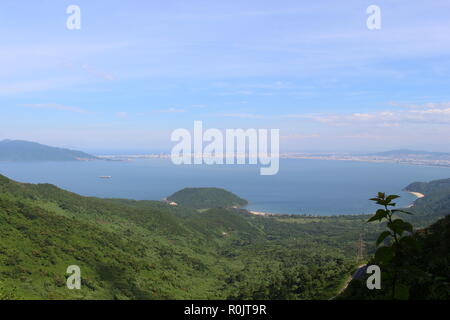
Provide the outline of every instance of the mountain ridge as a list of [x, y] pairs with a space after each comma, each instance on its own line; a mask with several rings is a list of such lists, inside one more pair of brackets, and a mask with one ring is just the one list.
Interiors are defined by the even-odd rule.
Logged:
[[35, 142], [20, 140], [11, 140], [7, 139], [0, 141], [0, 161], [15, 162], [45, 161], [66, 161], [89, 160], [99, 159], [96, 156], [80, 151], [69, 149], [49, 146]]

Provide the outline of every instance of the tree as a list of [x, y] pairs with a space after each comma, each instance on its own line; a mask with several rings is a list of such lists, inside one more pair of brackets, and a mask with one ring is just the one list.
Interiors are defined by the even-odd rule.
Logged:
[[0, 300], [17, 300], [18, 298], [16, 292], [16, 288], [12, 287], [14, 288], [7, 289], [2, 281], [1, 283], [0, 281]]

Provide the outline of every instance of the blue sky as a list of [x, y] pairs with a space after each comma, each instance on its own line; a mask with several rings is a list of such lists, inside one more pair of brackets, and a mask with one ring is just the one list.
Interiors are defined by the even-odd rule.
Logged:
[[[282, 151], [372, 151], [396, 148], [411, 148], [450, 152], [450, 1], [368, 1], [360, 0], [338, 1], [222, 1], [110, 1], [97, 0], [47, 1], [1, 0], [0, 11], [0, 139], [21, 139], [96, 152], [109, 151], [151, 151], [171, 149], [170, 134], [176, 128], [192, 128], [194, 120], [203, 120], [205, 128], [281, 128]], [[381, 8], [382, 30], [368, 30], [366, 8], [373, 3]], [[73, 3], [81, 8], [81, 30], [68, 30], [66, 8]]]

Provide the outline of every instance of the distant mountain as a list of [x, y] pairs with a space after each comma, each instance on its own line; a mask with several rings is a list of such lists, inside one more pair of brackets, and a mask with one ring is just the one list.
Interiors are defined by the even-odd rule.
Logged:
[[79, 151], [61, 148], [52, 147], [33, 142], [18, 140], [2, 140], [0, 143], [0, 161], [64, 161], [87, 160], [97, 159], [95, 156]]
[[228, 191], [218, 188], [185, 188], [168, 197], [167, 200], [188, 207], [198, 209], [221, 208], [241, 207], [247, 204], [247, 201]]
[[446, 191], [450, 196], [450, 179], [439, 179], [441, 180], [436, 180], [429, 182], [416, 182], [412, 183], [405, 188], [405, 190], [419, 192], [424, 194], [435, 193], [439, 191]]

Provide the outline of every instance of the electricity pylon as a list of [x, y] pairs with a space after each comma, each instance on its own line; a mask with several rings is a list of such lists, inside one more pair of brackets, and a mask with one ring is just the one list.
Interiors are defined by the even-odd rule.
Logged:
[[363, 260], [365, 255], [365, 244], [362, 237], [362, 233], [360, 233], [359, 238], [358, 242], [357, 240], [356, 251], [356, 262], [359, 262]]

